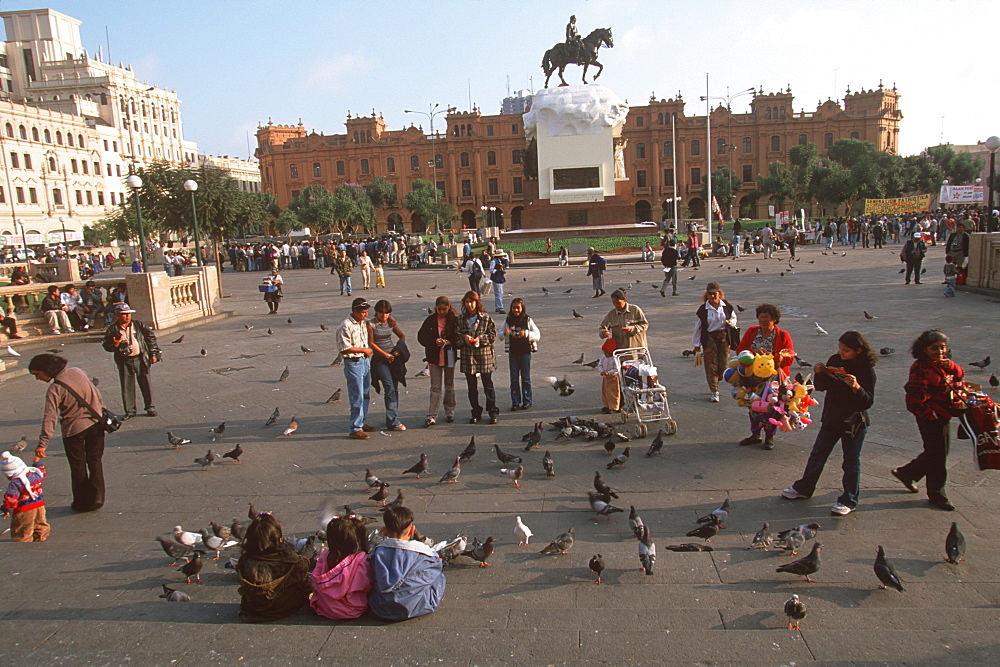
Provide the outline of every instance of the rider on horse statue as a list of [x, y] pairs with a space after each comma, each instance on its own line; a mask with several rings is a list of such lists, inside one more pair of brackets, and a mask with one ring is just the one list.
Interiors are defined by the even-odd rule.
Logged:
[[583, 43], [576, 26], [576, 16], [572, 14], [566, 27], [566, 41], [568, 53], [576, 58], [583, 54]]

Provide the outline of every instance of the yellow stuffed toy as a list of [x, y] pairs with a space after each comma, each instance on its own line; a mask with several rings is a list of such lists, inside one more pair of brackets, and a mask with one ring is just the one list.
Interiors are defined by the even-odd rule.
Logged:
[[774, 375], [776, 371], [774, 363], [774, 358], [772, 354], [757, 354], [754, 359], [752, 370], [754, 376], [761, 378], [768, 378]]

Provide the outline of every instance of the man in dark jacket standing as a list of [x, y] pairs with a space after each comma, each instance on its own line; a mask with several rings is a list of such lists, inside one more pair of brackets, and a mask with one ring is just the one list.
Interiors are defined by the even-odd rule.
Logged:
[[922, 260], [926, 253], [926, 247], [921, 234], [918, 232], [913, 234], [911, 238], [907, 240], [900, 254], [900, 259], [906, 264], [905, 284], [910, 284], [912, 272], [915, 284], [920, 284], [921, 268]]
[[107, 328], [102, 346], [106, 351], [114, 353], [114, 359], [118, 368], [123, 406], [125, 412], [124, 420], [136, 416], [135, 385], [137, 381], [142, 395], [147, 416], [156, 417], [157, 413], [153, 404], [149, 374], [151, 365], [161, 361], [161, 352], [154, 335], [149, 327], [140, 321], [133, 321], [132, 315], [136, 312], [125, 303], [115, 305], [114, 312], [116, 320]]
[[605, 259], [591, 246], [588, 250], [588, 270], [587, 275], [592, 277], [595, 294], [592, 298], [597, 298], [605, 294], [603, 275], [606, 269], [607, 263]]

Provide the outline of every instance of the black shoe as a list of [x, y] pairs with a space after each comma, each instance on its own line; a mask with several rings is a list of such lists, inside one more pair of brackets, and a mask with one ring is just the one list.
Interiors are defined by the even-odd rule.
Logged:
[[933, 497], [928, 499], [929, 503], [934, 506], [942, 510], [947, 511], [955, 511], [955, 506], [945, 497]]
[[922, 284], [921, 281], [915, 281], [914, 280], [915, 284], [919, 285]]
[[498, 418], [497, 416], [494, 416], [490, 417], [489, 422], [492, 426], [498, 423]]
[[501, 314], [506, 314], [506, 311], [502, 309], [495, 311], [496, 313]]
[[914, 493], [919, 493], [919, 490], [912, 480], [907, 479], [903, 477], [898, 468], [892, 470], [891, 474], [899, 480], [909, 492]]
[[604, 289], [600, 290], [599, 296], [603, 296], [607, 293], [603, 290]]
[[149, 409], [147, 410], [146, 411], [146, 415], [150, 417], [154, 417], [158, 416], [157, 410], [153, 409]]
[[520, 406], [515, 404], [511, 406], [510, 411], [512, 412], [516, 411], [520, 409]]
[[599, 298], [601, 296], [599, 292], [597, 292], [592, 298]]
[[772, 450], [776, 447], [773, 438], [765, 438], [763, 445], [763, 449], [768, 450]]
[[741, 446], [747, 446], [761, 443], [762, 441], [759, 435], [752, 435], [745, 438], [738, 443]]
[[449, 423], [453, 423], [454, 421], [454, 416], [448, 416], [450, 417], [446, 417], [446, 422]]
[[135, 417], [135, 414], [126, 414], [120, 417], [121, 421], [125, 421]]
[[530, 402], [529, 403], [525, 403], [520, 406], [520, 410], [525, 411], [531, 409], [532, 405]]
[[469, 422], [471, 424], [478, 424], [480, 420], [479, 419], [478, 417], [472, 417]]
[[602, 407], [602, 413], [607, 414], [609, 414], [613, 411], [608, 407]]

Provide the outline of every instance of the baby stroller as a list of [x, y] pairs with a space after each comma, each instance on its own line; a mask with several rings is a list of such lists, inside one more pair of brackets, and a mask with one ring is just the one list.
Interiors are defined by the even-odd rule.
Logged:
[[630, 415], [634, 413], [637, 422], [635, 432], [637, 437], [645, 437], [648, 433], [647, 424], [651, 422], [663, 422], [662, 427], [666, 435], [674, 435], [677, 431], [677, 424], [670, 414], [667, 389], [659, 383], [657, 370], [647, 347], [617, 349], [613, 354], [620, 381], [623, 399], [621, 412], [623, 423], [627, 423]]

